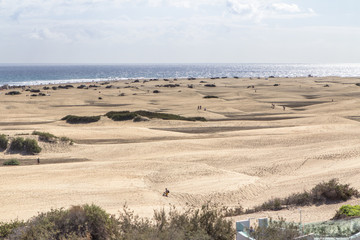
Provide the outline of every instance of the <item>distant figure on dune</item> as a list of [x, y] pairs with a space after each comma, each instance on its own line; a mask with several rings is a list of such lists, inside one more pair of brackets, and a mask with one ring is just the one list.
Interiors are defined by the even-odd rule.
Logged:
[[169, 192], [170, 192], [166, 187], [165, 190], [163, 194], [163, 196], [168, 197]]
[[284, 112], [286, 108], [284, 105], [283, 108]]
[[37, 164], [40, 164], [40, 159], [38, 157], [37, 161]]

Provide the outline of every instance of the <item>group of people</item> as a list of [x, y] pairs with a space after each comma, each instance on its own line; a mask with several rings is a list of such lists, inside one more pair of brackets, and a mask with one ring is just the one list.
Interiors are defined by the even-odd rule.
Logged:
[[[202, 107], [200, 104], [197, 108], [197, 110], [201, 110], [202, 108]], [[204, 111], [206, 111], [206, 108], [204, 108], [203, 107]]]

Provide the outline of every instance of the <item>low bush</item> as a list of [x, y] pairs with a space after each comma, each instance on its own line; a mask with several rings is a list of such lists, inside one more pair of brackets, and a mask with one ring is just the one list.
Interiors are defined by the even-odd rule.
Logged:
[[255, 228], [253, 232], [250, 233], [251, 237], [258, 240], [284, 240], [295, 239], [301, 235], [300, 232], [299, 225], [296, 223], [287, 223], [283, 218], [278, 221], [269, 220], [269, 225], [266, 227], [261, 227]]
[[96, 122], [100, 120], [100, 116], [82, 116], [68, 115], [61, 119], [62, 120], [66, 120], [67, 123], [76, 124], [87, 123], [91, 123]]
[[92, 239], [96, 240], [105, 239], [120, 239], [119, 236], [117, 222], [114, 216], [112, 216], [99, 207], [94, 205], [86, 205], [82, 206], [74, 206], [67, 210], [62, 209], [52, 210], [46, 213], [41, 213], [25, 223], [25, 227], [13, 230], [9, 237], [11, 239]]
[[41, 148], [38, 144], [39, 143], [35, 140], [33, 139], [29, 139], [29, 138], [24, 140], [24, 149], [26, 153], [31, 154], [35, 154], [40, 153], [42, 149]]
[[19, 228], [24, 226], [26, 224], [23, 221], [15, 220], [8, 223], [6, 223], [0, 222], [0, 239], [3, 239], [11, 234], [14, 230], [15, 229]]
[[[316, 186], [309, 191], [305, 191], [301, 193], [295, 193], [285, 198], [277, 198], [271, 199], [267, 201], [262, 204], [250, 209], [247, 209], [244, 213], [248, 214], [261, 211], [277, 211], [289, 206], [295, 206], [318, 205], [328, 203], [334, 203], [343, 201], [347, 201], [353, 197], [359, 197], [359, 191], [349, 186], [349, 184], [340, 184], [337, 179], [331, 179], [330, 181], [317, 184]], [[243, 211], [228, 211], [226, 216], [234, 216], [243, 214]]]
[[20, 137], [16, 137], [18, 138], [13, 139], [10, 145], [10, 150], [12, 151], [16, 151], [20, 152], [24, 150], [24, 138]]
[[113, 112], [109, 112], [104, 116], [106, 116], [114, 121], [123, 121], [130, 120], [134, 119], [137, 115], [137, 114], [133, 112], [125, 111], [116, 112], [112, 111]]
[[10, 146], [10, 150], [12, 151], [21, 152], [25, 152], [28, 154], [36, 154], [41, 152], [41, 149], [38, 144], [36, 140], [32, 139], [25, 139], [21, 137], [17, 137], [11, 142]]
[[6, 95], [18, 95], [22, 94], [18, 91], [11, 91], [5, 94]]
[[112, 111], [107, 113], [104, 115], [115, 121], [120, 121], [131, 120], [139, 116], [150, 118], [154, 118], [166, 120], [175, 120], [196, 121], [206, 121], [206, 119], [202, 117], [183, 117], [178, 115], [172, 114], [160, 113], [145, 111], [137, 111], [133, 112], [127, 111], [122, 111], [118, 112]]
[[319, 203], [335, 201], [346, 201], [350, 199], [351, 197], [356, 196], [354, 197], [359, 197], [359, 192], [348, 184], [339, 184], [338, 179], [333, 179], [328, 182], [324, 182], [317, 185], [311, 190], [311, 194], [313, 197], [313, 202], [315, 203]]
[[7, 149], [9, 140], [8, 139], [6, 135], [2, 134], [0, 136], [0, 150], [5, 150]]
[[257, 210], [279, 210], [283, 207], [280, 206], [292, 206], [290, 205], [300, 206], [316, 204], [321, 204], [335, 202], [346, 201], [354, 197], [359, 197], [359, 192], [348, 184], [340, 184], [338, 179], [331, 179], [330, 181], [317, 184], [316, 186], [309, 191], [305, 191], [302, 193], [296, 193], [289, 196], [283, 199], [277, 198], [264, 203]]
[[65, 142], [69, 142], [70, 144], [71, 145], [75, 142], [71, 139], [67, 137], [60, 137], [60, 141]]
[[147, 117], [150, 118], [156, 118], [166, 120], [177, 120], [194, 121], [206, 121], [206, 119], [202, 117], [192, 117], [188, 118], [173, 114], [160, 113], [145, 111], [136, 111], [135, 113], [141, 116]]
[[215, 98], [219, 98], [217, 96], [213, 96], [207, 95], [209, 96], [207, 96], [202, 97], [206, 99]]
[[52, 134], [47, 132], [33, 131], [32, 135], [36, 135], [39, 136], [39, 140], [47, 142], [55, 142], [57, 138], [56, 136]]
[[3, 165], [8, 166], [13, 166], [20, 165], [20, 162], [18, 160], [14, 159], [12, 159], [5, 161], [3, 164]]
[[108, 239], [131, 240], [164, 239], [181, 240], [186, 239], [193, 240], [197, 239], [208, 240], [232, 240], [235, 236], [235, 231], [232, 222], [224, 218], [220, 211], [207, 205], [199, 209], [187, 209], [183, 212], [178, 212], [175, 208], [171, 208], [167, 214], [164, 209], [159, 211], [154, 211], [153, 219], [141, 218], [135, 214], [126, 207], [120, 213], [119, 218], [115, 218], [96, 205], [85, 205], [81, 206], [74, 206], [67, 210], [61, 209], [55, 209], [45, 213], [41, 213], [24, 223], [20, 222], [13, 224], [0, 224], [0, 231], [4, 225], [5, 230], [1, 232], [1, 237], [8, 239], [95, 239], [93, 240]]
[[214, 84], [206, 84], [203, 86], [208, 87], [216, 87], [216, 85]]
[[343, 205], [336, 213], [336, 214], [333, 219], [340, 219], [352, 217], [360, 217], [360, 205], [353, 205], [355, 206], [349, 205]]

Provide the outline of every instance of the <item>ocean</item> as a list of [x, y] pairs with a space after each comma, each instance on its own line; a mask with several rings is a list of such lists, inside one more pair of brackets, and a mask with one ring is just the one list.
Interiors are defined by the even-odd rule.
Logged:
[[185, 78], [192, 77], [199, 78], [222, 77], [267, 77], [271, 76], [280, 77], [305, 77], [309, 75], [316, 77], [336, 76], [341, 77], [360, 77], [360, 64], [352, 64], [133, 64], [91, 65], [41, 64], [34, 64], [30, 65], [22, 64], [0, 64], [0, 86], [5, 84], [14, 85], [33, 85], [53, 83], [86, 82], [105, 80], [118, 80], [133, 79], [156, 78]]

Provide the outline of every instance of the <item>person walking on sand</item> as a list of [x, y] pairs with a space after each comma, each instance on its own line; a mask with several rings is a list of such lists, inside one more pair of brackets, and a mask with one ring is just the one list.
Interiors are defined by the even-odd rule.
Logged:
[[283, 107], [283, 111], [285, 111], [286, 107], [284, 105]]
[[37, 164], [40, 164], [40, 160], [41, 159], [37, 158]]
[[169, 192], [170, 192], [166, 187], [165, 190], [163, 194], [163, 196], [168, 197]]

